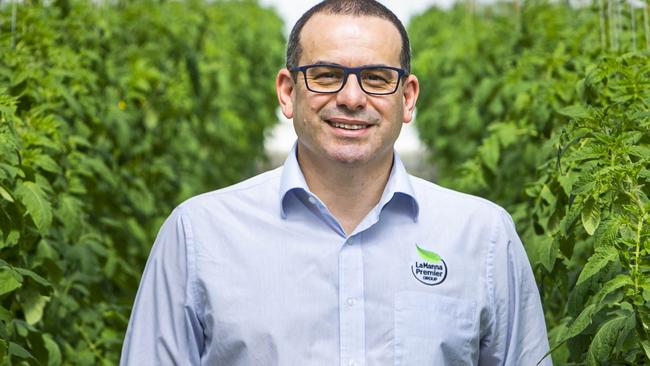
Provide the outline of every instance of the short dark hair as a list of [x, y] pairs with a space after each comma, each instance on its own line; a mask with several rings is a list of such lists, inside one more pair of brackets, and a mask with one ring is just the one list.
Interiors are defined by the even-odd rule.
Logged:
[[400, 55], [400, 59], [401, 67], [410, 73], [410, 63], [411, 55], [410, 44], [407, 32], [402, 23], [393, 12], [375, 0], [325, 0], [316, 5], [303, 14], [294, 26], [290, 34], [287, 46], [286, 59], [286, 64], [287, 68], [297, 67], [302, 51], [300, 44], [300, 34], [304, 26], [313, 15], [320, 13], [335, 15], [372, 16], [384, 19], [389, 21], [396, 27], [400, 34], [402, 41], [402, 47]]

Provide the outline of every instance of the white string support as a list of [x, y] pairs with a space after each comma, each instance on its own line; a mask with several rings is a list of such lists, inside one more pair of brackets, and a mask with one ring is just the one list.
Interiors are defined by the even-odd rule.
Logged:
[[16, 24], [16, 18], [17, 6], [16, 4], [17, 0], [13, 0], [12, 3], [12, 7], [11, 28], [11, 34], [12, 32], [11, 41], [11, 48], [15, 50], [16, 36], [15, 32]]
[[648, 11], [650, 11], [648, 7], [648, 3], [646, 0], [645, 6], [643, 9], [643, 27], [645, 31], [645, 45], [646, 49], [650, 50], [650, 22], [648, 22]]
[[624, 5], [623, 1], [615, 0], [616, 20], [616, 29], [618, 41], [618, 45], [617, 49], [619, 52], [623, 52], [624, 44], [624, 39], [622, 39], [625, 34], [623, 29], [623, 25], [622, 8]]
[[637, 34], [636, 17], [636, 13], [634, 4], [631, 2], [629, 2], [630, 15], [631, 19], [631, 23], [632, 43], [633, 51], [637, 51], [638, 50], [637, 45]]
[[608, 26], [609, 40], [609, 44], [610, 50], [616, 48], [616, 41], [615, 37], [616, 35], [614, 29], [615, 28], [613, 12], [613, 0], [608, 0], [607, 13]]
[[513, 0], [513, 5], [516, 18], [517, 21], [517, 25], [518, 29], [521, 23], [520, 19], [520, 9], [521, 5], [519, 0]]
[[607, 0], [599, 0], [600, 30], [601, 46], [601, 50], [604, 51], [607, 49], [607, 29], [605, 10], [605, 1]]

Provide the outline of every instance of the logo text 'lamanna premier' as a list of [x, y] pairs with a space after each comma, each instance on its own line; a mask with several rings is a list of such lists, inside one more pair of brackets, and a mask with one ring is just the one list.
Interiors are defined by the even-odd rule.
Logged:
[[412, 273], [417, 280], [422, 283], [431, 286], [437, 285], [441, 283], [446, 279], [447, 273], [447, 266], [443, 259], [436, 253], [420, 248], [416, 243], [416, 249], [420, 260], [416, 260], [411, 266]]

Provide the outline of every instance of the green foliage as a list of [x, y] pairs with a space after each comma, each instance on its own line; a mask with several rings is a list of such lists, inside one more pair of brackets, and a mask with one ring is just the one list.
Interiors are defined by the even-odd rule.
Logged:
[[[593, 304], [596, 310], [590, 315], [591, 329], [580, 334], [568, 335], [559, 334], [557, 340], [589, 345], [586, 364], [597, 365], [608, 359], [622, 363], [646, 361], [649, 356], [641, 344], [650, 340], [650, 298], [648, 274], [650, 270], [650, 248], [648, 244], [650, 199], [650, 180], [641, 172], [650, 168], [650, 154], [648, 150], [650, 142], [650, 67], [647, 54], [630, 54], [618, 57], [604, 57], [579, 83], [593, 89], [590, 97], [576, 100], [584, 106], [584, 113], [575, 114], [552, 138], [557, 155], [540, 168], [538, 180], [531, 186], [533, 192], [541, 186], [551, 187], [551, 194], [558, 199], [554, 209], [538, 206], [529, 211], [537, 225], [544, 227], [547, 234], [539, 239], [565, 243], [558, 252], [548, 253], [559, 261], [545, 275], [549, 299], [569, 295], [568, 315], [558, 323], [565, 324], [571, 323], [580, 306], [572, 304]], [[579, 274], [573, 287], [555, 288], [550, 285], [562, 276], [572, 277]], [[556, 228], [548, 226], [551, 217], [558, 217], [567, 223]], [[562, 187], [560, 180], [576, 182], [568, 190]], [[586, 252], [577, 252], [573, 249], [581, 245]], [[570, 279], [565, 277], [564, 284], [571, 284]], [[576, 219], [579, 211], [582, 220]]]
[[135, 292], [150, 246], [162, 221], [174, 206], [191, 195], [233, 183], [255, 172], [256, 163], [262, 156], [264, 131], [274, 123], [276, 104], [273, 79], [283, 60], [283, 25], [276, 14], [251, 2], [141, 2], [94, 5], [85, 1], [54, 1], [51, 5], [27, 2], [16, 5], [16, 27], [11, 31], [12, 6], [0, 2], [0, 259], [0, 365], [116, 365]]
[[495, 200], [512, 212], [536, 273], [547, 320], [554, 361], [558, 364], [644, 364], [650, 360], [650, 254], [648, 213], [650, 209], [650, 52], [635, 50], [631, 40], [647, 40], [648, 35], [630, 26], [633, 15], [637, 24], [642, 24], [645, 8], [626, 15], [628, 21], [616, 29], [617, 45], [613, 50], [612, 19], [603, 17], [599, 1], [592, 7], [572, 8], [565, 3], [527, 2], [520, 10], [509, 4], [496, 4], [474, 9], [458, 6], [446, 12], [434, 9], [414, 19], [410, 25], [414, 54], [414, 70], [423, 85], [417, 120], [421, 136], [431, 149], [441, 183]]

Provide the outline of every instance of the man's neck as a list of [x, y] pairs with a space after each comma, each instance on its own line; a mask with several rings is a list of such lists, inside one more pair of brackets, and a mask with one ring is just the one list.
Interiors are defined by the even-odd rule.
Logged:
[[354, 165], [321, 159], [314, 161], [308, 158], [307, 154], [301, 154], [298, 150], [298, 160], [309, 189], [323, 201], [329, 210], [339, 222], [347, 234], [351, 233], [380, 200], [389, 177], [392, 166], [392, 155], [381, 161], [374, 161], [361, 165]]

